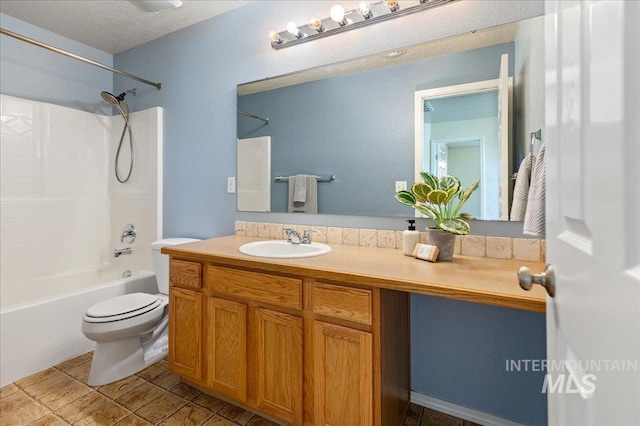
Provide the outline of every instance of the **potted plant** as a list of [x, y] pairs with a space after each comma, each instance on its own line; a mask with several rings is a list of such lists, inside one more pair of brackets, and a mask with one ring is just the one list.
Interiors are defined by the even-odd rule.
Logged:
[[466, 189], [462, 189], [460, 180], [454, 176], [446, 175], [439, 178], [429, 172], [420, 172], [423, 182], [415, 182], [409, 191], [400, 191], [395, 194], [396, 199], [401, 203], [412, 207], [432, 220], [436, 229], [427, 228], [427, 243], [438, 246], [440, 250], [437, 260], [452, 260], [455, 235], [467, 235], [470, 231], [470, 227], [467, 221], [471, 216], [459, 211], [478, 187], [480, 182], [479, 180], [474, 183]]

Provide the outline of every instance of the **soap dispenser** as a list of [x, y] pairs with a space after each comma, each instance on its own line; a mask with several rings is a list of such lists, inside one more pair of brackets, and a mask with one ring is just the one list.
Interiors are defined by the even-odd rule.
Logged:
[[411, 256], [416, 245], [416, 244], [420, 243], [420, 232], [416, 230], [415, 225], [415, 220], [411, 219], [406, 221], [409, 223], [407, 230], [403, 231], [403, 253], [407, 256]]

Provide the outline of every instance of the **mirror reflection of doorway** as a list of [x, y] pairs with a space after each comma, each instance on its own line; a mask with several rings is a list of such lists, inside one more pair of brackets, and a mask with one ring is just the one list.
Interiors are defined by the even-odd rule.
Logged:
[[[472, 139], [479, 138], [481, 142], [480, 157], [480, 184], [478, 193], [481, 198], [479, 214], [468, 212], [477, 218], [487, 220], [508, 220], [511, 192], [509, 178], [511, 174], [511, 130], [513, 77], [508, 77], [508, 55], [504, 54], [501, 58], [499, 79], [489, 80], [416, 91], [414, 97], [415, 125], [415, 171], [416, 181], [420, 180], [420, 170], [438, 171], [443, 165], [434, 162], [432, 141]], [[447, 174], [458, 177], [465, 171], [451, 171], [451, 153], [447, 152]], [[467, 186], [471, 183], [462, 183]]]
[[[482, 180], [483, 172], [483, 141], [481, 137], [467, 138], [444, 140], [431, 140], [431, 150], [433, 157], [431, 163], [431, 172], [439, 177], [446, 175], [456, 176], [461, 182], [462, 187], [466, 188], [478, 180]], [[483, 203], [483, 191], [476, 191], [465, 204], [464, 211], [477, 219], [486, 215], [486, 207]]]
[[[428, 170], [436, 174], [444, 165], [437, 162], [434, 158], [436, 148], [432, 142], [478, 140], [480, 145], [478, 160], [475, 170], [480, 169], [480, 186], [475, 195], [479, 208], [472, 211], [464, 211], [479, 219], [488, 220], [498, 220], [508, 216], [508, 185], [503, 182], [508, 181], [509, 160], [509, 125], [508, 114], [501, 114], [501, 110], [508, 112], [509, 108], [500, 108], [499, 103], [501, 99], [498, 80], [485, 81], [416, 92], [416, 180], [420, 179], [419, 170]], [[451, 169], [452, 162], [450, 157], [447, 161], [447, 174], [460, 178], [459, 174], [463, 174], [469, 169], [463, 168], [457, 171]], [[470, 182], [461, 181], [464, 186], [468, 186], [479, 179], [477, 178]], [[444, 148], [440, 147], [441, 155]]]

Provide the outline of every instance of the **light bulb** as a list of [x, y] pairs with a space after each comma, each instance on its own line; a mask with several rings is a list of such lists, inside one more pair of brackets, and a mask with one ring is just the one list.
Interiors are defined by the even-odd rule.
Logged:
[[301, 38], [303, 35], [299, 30], [296, 23], [292, 21], [290, 21], [287, 25], [286, 27], [288, 32], [295, 36], [297, 38]]
[[358, 5], [356, 9], [357, 13], [361, 15], [364, 19], [369, 19], [374, 16], [373, 15], [369, 7], [369, 3], [367, 1], [363, 1], [358, 4]]
[[272, 42], [277, 44], [281, 44], [284, 41], [280, 35], [275, 31], [271, 31], [269, 34], [269, 36]]
[[400, 9], [398, 0], [384, 0], [384, 2], [385, 6], [389, 8], [391, 12], [395, 12]]
[[313, 15], [309, 17], [308, 26], [312, 29], [317, 31], [318, 32], [323, 32], [325, 29], [320, 18], [316, 15]]
[[347, 24], [347, 22], [344, 18], [345, 14], [345, 12], [344, 8], [340, 5], [336, 5], [332, 7], [330, 11], [330, 18], [341, 26], [343, 26]]

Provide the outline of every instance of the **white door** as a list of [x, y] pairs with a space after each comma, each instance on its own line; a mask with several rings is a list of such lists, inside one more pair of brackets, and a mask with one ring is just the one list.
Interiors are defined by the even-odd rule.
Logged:
[[432, 164], [432, 168], [431, 172], [440, 178], [441, 177], [448, 174], [448, 145], [445, 143], [432, 143], [433, 147], [432, 149], [433, 155]]
[[509, 210], [510, 206], [509, 201], [511, 198], [510, 193], [512, 190], [509, 179], [513, 171], [511, 157], [511, 143], [510, 136], [511, 128], [510, 124], [512, 115], [511, 103], [512, 90], [509, 90], [513, 80], [509, 78], [508, 71], [508, 67], [509, 59], [508, 54], [502, 54], [498, 82], [498, 135], [500, 150], [500, 188], [499, 192], [500, 208], [500, 218], [503, 220], [509, 220]]
[[640, 425], [640, 225], [640, 25], [640, 1], [603, 2], [546, 0], [546, 132], [542, 136], [546, 140], [547, 200], [547, 260], [556, 267], [556, 297], [547, 301], [547, 345], [550, 373], [547, 383], [550, 425]]

